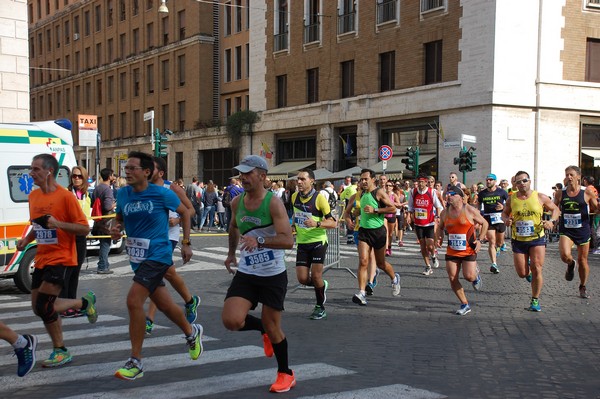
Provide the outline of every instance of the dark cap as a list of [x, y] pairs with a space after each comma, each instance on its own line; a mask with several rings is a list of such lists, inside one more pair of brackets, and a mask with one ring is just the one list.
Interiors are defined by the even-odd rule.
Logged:
[[264, 158], [256, 155], [249, 155], [242, 159], [239, 165], [233, 168], [242, 173], [248, 173], [254, 169], [259, 168], [268, 171], [268, 164]]
[[465, 197], [465, 195], [461, 188], [457, 186], [449, 186], [447, 189], [446, 193], [449, 194], [453, 193], [462, 197]]

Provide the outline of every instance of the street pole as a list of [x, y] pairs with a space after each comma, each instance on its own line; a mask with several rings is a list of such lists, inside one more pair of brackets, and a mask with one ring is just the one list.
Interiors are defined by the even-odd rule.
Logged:
[[[463, 169], [462, 173], [463, 175], [463, 183], [466, 187], [467, 186], [466, 179], [466, 173], [467, 173], [466, 169]], [[463, 151], [466, 152], [466, 150], [467, 150], [465, 146], [463, 146]]]

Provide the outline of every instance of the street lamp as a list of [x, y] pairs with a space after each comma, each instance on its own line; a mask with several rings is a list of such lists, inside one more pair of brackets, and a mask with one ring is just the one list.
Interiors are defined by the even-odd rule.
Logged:
[[161, 0], [161, 4], [158, 9], [158, 12], [161, 13], [168, 13], [169, 11], [166, 5], [166, 0]]

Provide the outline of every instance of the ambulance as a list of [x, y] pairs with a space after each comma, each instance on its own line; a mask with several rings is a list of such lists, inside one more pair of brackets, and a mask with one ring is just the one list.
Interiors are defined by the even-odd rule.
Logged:
[[54, 121], [23, 123], [0, 123], [0, 189], [2, 193], [0, 197], [0, 278], [12, 278], [19, 289], [24, 292], [30, 292], [35, 253], [37, 249], [35, 241], [26, 247], [24, 251], [17, 251], [16, 246], [18, 240], [27, 235], [32, 227], [29, 221], [28, 195], [35, 188], [32, 177], [29, 175], [32, 159], [35, 155], [43, 153], [53, 154], [59, 164], [57, 182], [65, 188], [69, 185], [71, 168], [77, 164], [73, 149], [72, 125], [69, 120], [61, 119]]

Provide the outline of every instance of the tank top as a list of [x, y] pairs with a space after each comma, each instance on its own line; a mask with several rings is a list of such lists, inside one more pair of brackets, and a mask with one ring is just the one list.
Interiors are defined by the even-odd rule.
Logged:
[[[395, 202], [396, 196], [393, 192], [389, 194], [389, 197], [393, 204]], [[395, 218], [396, 213], [395, 212], [393, 213], [385, 214], [385, 217], [388, 218]]]
[[513, 218], [512, 231], [512, 238], [518, 241], [530, 241], [535, 240], [544, 236], [544, 229], [542, 224], [543, 208], [539, 201], [537, 191], [532, 191], [531, 195], [525, 200], [519, 199], [517, 195], [513, 195], [511, 199], [511, 205]]
[[309, 218], [317, 222], [323, 221], [323, 213], [316, 207], [317, 199], [320, 194], [315, 191], [313, 195], [309, 199], [304, 202], [298, 192], [292, 194], [292, 198], [294, 217], [294, 223], [296, 226], [296, 240], [298, 244], [314, 243], [318, 242], [325, 243], [327, 242], [327, 235], [325, 229], [312, 227], [313, 228], [306, 227], [303, 222]]
[[427, 188], [424, 194], [419, 193], [418, 189], [414, 189], [412, 197], [413, 202], [414, 218], [414, 224], [422, 227], [434, 225], [435, 217], [433, 210], [434, 206], [433, 190], [431, 188]]
[[375, 208], [379, 208], [379, 203], [375, 198], [378, 188], [377, 188], [372, 191], [368, 193], [364, 193], [360, 199], [360, 207], [361, 211], [360, 218], [360, 228], [373, 229], [379, 228], [384, 225], [384, 214], [371, 214], [364, 211], [365, 206], [369, 205]]
[[457, 218], [450, 218], [448, 209], [446, 212], [445, 228], [448, 233], [448, 240], [447, 255], [461, 257], [466, 257], [476, 254], [471, 245], [475, 242], [475, 230], [473, 224], [466, 215], [465, 206], [464, 204]]
[[560, 203], [561, 216], [559, 220], [559, 233], [574, 233], [576, 229], [582, 229], [585, 231], [589, 231], [590, 227], [589, 206], [585, 201], [585, 188], [581, 187], [576, 196], [572, 197], [568, 197], [566, 188], [562, 190], [562, 197]]
[[[240, 234], [255, 237], [275, 237], [276, 233], [270, 211], [270, 203], [273, 193], [268, 191], [258, 209], [251, 211], [245, 207], [244, 202], [246, 192], [241, 194], [236, 214], [236, 221]], [[280, 249], [264, 248], [251, 251], [244, 250], [240, 252], [240, 257], [238, 265], [238, 270], [243, 273], [264, 277], [277, 275], [285, 271], [284, 250]]]

